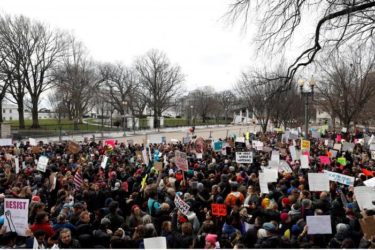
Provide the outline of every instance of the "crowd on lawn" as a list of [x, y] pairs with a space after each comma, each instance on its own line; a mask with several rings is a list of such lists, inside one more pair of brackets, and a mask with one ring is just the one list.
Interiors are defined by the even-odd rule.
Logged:
[[[164, 237], [167, 248], [219, 248], [223, 249], [246, 248], [375, 248], [375, 223], [371, 200], [363, 207], [356, 194], [359, 187], [369, 188], [369, 193], [361, 193], [361, 198], [374, 196], [375, 190], [372, 180], [375, 169], [375, 164], [371, 151], [375, 139], [371, 134], [359, 131], [334, 133], [327, 130], [310, 134], [305, 141], [297, 131], [258, 133], [248, 133], [215, 140], [198, 137], [184, 143], [138, 144], [119, 143], [115, 141], [46, 143], [41, 142], [33, 146], [27, 141], [0, 148], [0, 245], [5, 248], [145, 248], [147, 238]], [[14, 222], [18, 214], [9, 214], [5, 208], [6, 199], [28, 199], [28, 227], [20, 229]], [[320, 173], [327, 178], [327, 170], [354, 179], [346, 183], [345, 178], [337, 181], [329, 180], [328, 188], [316, 191], [316, 184], [312, 187], [311, 173]], [[318, 217], [328, 219], [331, 228], [321, 228], [312, 222]], [[249, 155], [251, 163], [239, 163], [238, 152], [253, 152]], [[48, 157], [48, 164], [43, 171], [37, 166], [40, 157]], [[264, 179], [265, 173], [275, 173], [274, 179]], [[302, 157], [309, 161], [302, 164]], [[20, 207], [24, 203], [13, 203]]]

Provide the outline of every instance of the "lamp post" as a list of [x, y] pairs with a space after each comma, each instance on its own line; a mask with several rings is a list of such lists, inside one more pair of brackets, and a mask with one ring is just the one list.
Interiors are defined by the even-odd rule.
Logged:
[[[304, 103], [305, 121], [305, 139], [309, 138], [308, 137], [308, 124], [309, 120], [308, 116], [309, 96], [313, 100], [315, 81], [313, 78], [312, 76], [311, 78], [308, 82], [303, 79], [298, 80], [298, 84], [300, 88], [301, 95], [304, 99]], [[308, 87], [307, 89], [303, 86], [308, 85]]]
[[122, 102], [123, 106], [124, 119], [123, 123], [124, 129], [124, 132], [123, 136], [126, 136], [126, 111], [127, 101], [124, 101]]
[[194, 125], [193, 122], [193, 110], [194, 106], [192, 105], [190, 105], [190, 109], [191, 119], [191, 124]]

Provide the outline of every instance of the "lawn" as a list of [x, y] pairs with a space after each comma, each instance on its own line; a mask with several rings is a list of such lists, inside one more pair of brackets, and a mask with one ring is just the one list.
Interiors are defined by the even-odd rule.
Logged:
[[[39, 119], [39, 124], [41, 128], [38, 130], [60, 130], [59, 121], [56, 119]], [[78, 130], [95, 131], [99, 131], [102, 129], [100, 125], [96, 125], [80, 124], [78, 126]], [[74, 126], [73, 121], [66, 119], [62, 119], [61, 122], [61, 130], [74, 130]], [[18, 120], [12, 120], [14, 121], [10, 121], [6, 122], [9, 124], [10, 123], [12, 127], [12, 129], [17, 129], [19, 125]], [[32, 124], [32, 120], [25, 120], [25, 125], [27, 130], [28, 129], [30, 128]], [[107, 130], [109, 129], [107, 128], [103, 128]]]

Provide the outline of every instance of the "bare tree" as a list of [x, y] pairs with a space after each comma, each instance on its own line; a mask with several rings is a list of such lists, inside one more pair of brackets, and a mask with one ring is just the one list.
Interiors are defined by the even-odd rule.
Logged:
[[375, 56], [372, 52], [374, 47], [373, 43], [370, 48], [365, 46], [360, 47], [360, 49], [350, 49], [350, 52], [346, 54], [342, 53], [338, 53], [333, 56], [330, 56], [328, 60], [324, 60], [324, 64], [322, 63], [320, 68], [323, 73], [322, 79], [318, 85], [320, 99], [324, 104], [328, 106], [332, 113], [335, 114], [346, 127], [349, 128], [351, 123], [357, 121], [360, 115], [373, 96], [375, 95]]
[[224, 114], [225, 122], [227, 121], [228, 113], [229, 112], [233, 109], [233, 107], [236, 102], [236, 97], [233, 92], [234, 91], [229, 90], [225, 90], [218, 93], [217, 92], [216, 98], [219, 105], [218, 109], [222, 112], [224, 111]]
[[[7, 93], [7, 92], [9, 85], [9, 80], [10, 80], [5, 73], [1, 70], [2, 66], [1, 65], [4, 63], [5, 59], [1, 59], [1, 56], [0, 58], [0, 112], [2, 112], [2, 108], [3, 100], [4, 100]], [[3, 118], [1, 114], [0, 117], [0, 123], [3, 122]], [[1, 47], [0, 50], [1, 51]], [[1, 55], [1, 52], [0, 53]]]
[[142, 89], [141, 93], [148, 106], [153, 109], [154, 123], [155, 127], [159, 129], [159, 117], [161, 116], [162, 112], [173, 106], [172, 100], [178, 95], [181, 90], [184, 79], [184, 75], [182, 74], [180, 66], [176, 65], [172, 65], [163, 52], [156, 50], [151, 50], [143, 56], [138, 59], [135, 64], [136, 69]]
[[205, 123], [209, 117], [210, 113], [212, 113], [213, 109], [216, 108], [216, 109], [221, 108], [217, 106], [215, 107], [215, 102], [214, 104], [215, 96], [215, 91], [212, 87], [206, 86], [199, 89], [192, 91], [190, 95], [193, 101], [192, 105], [193, 107], [194, 113], [198, 114], [201, 118], [203, 123]]
[[315, 31], [309, 44], [288, 68], [284, 83], [288, 83], [286, 87], [290, 87], [291, 81], [299, 68], [308, 65], [313, 62], [318, 52], [323, 49], [335, 50], [341, 46], [352, 42], [356, 44], [365, 43], [372, 38], [375, 26], [374, 16], [375, 12], [375, 1], [370, 0], [342, 1], [333, 1], [329, 0], [321, 1], [305, 0], [307, 1], [293, 0], [261, 1], [241, 0], [233, 0], [226, 15], [232, 23], [243, 20], [245, 30], [249, 16], [253, 14], [254, 9], [260, 19], [257, 40], [261, 48], [271, 51], [279, 51], [285, 48], [285, 45], [289, 43], [298, 30], [297, 28], [302, 24], [301, 20], [305, 18], [314, 19]]
[[88, 58], [88, 53], [82, 44], [72, 37], [70, 41], [70, 48], [69, 53], [64, 56], [63, 63], [55, 72], [56, 84], [56, 89], [61, 96], [61, 100], [67, 111], [69, 118], [74, 121], [75, 125], [82, 122], [82, 117], [94, 104], [95, 93], [97, 93], [100, 85], [103, 81], [99, 74], [97, 65], [93, 61]]

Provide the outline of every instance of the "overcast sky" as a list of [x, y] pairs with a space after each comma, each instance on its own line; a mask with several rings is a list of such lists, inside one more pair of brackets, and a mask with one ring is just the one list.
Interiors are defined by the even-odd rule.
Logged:
[[180, 65], [186, 77], [185, 85], [188, 91], [207, 84], [218, 90], [231, 89], [242, 71], [254, 62], [254, 50], [251, 44], [252, 28], [245, 34], [240, 32], [239, 27], [228, 26], [222, 18], [227, 10], [230, 0], [107, 0], [103, 1], [95, 0], [66, 0], [62, 1], [40, 0], [8, 0], [1, 2], [0, 9], [2, 13], [11, 14], [23, 14], [34, 19], [42, 21], [54, 27], [73, 32], [86, 45], [94, 59], [103, 62], [122, 62], [129, 66], [136, 57], [144, 54], [149, 50], [154, 48], [164, 51], [172, 62]]

